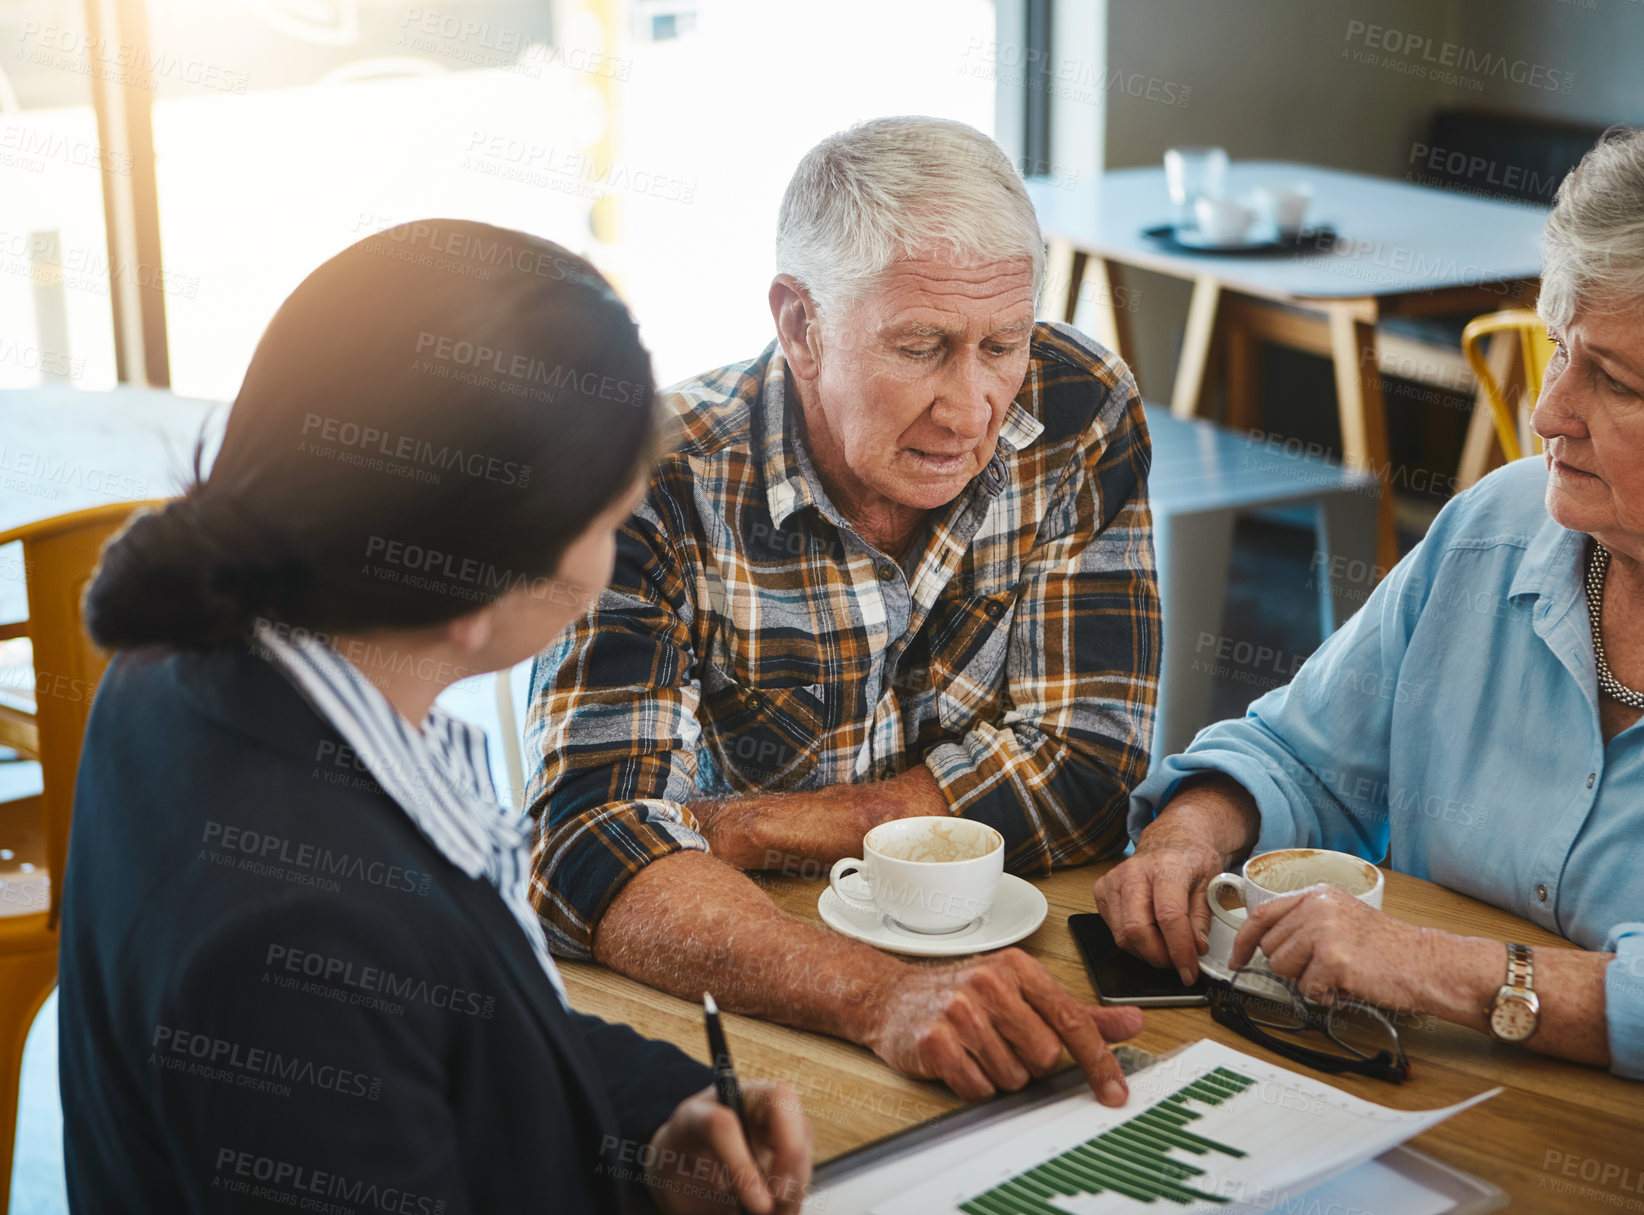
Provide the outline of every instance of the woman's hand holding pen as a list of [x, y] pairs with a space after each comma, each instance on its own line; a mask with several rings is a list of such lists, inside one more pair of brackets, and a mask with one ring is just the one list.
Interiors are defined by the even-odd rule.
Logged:
[[741, 1085], [748, 1130], [746, 1137], [735, 1112], [720, 1102], [714, 1087], [708, 1087], [682, 1102], [652, 1138], [645, 1178], [656, 1204], [671, 1215], [723, 1215], [737, 1204], [752, 1215], [798, 1215], [811, 1174], [812, 1131], [795, 1092], [788, 1084], [753, 1081]]

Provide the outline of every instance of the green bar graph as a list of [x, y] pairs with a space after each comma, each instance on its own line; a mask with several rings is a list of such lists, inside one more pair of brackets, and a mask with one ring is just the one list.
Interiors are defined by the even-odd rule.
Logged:
[[1228, 1199], [1195, 1189], [1187, 1182], [1206, 1171], [1190, 1162], [1170, 1158], [1166, 1153], [1178, 1149], [1204, 1157], [1213, 1152], [1234, 1158], [1246, 1155], [1242, 1150], [1193, 1134], [1184, 1128], [1202, 1116], [1189, 1102], [1214, 1107], [1243, 1091], [1255, 1082], [1226, 1068], [1217, 1068], [1123, 1123], [997, 1185], [958, 1205], [966, 1215], [1066, 1215], [1054, 1203], [1055, 1197], [1110, 1192], [1149, 1204], [1161, 1198], [1183, 1205], [1198, 1201], [1226, 1203]]

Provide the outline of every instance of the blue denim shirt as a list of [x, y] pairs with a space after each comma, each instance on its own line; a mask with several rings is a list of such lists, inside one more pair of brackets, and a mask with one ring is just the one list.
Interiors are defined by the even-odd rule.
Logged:
[[1309, 658], [1290, 684], [1256, 699], [1243, 718], [1217, 723], [1200, 732], [1186, 752], [1167, 758], [1133, 794], [1128, 829], [1136, 837], [1187, 774], [1217, 769], [1251, 792], [1262, 814], [1256, 851], [1311, 845], [1351, 852], [1505, 909], [1588, 948], [1617, 952], [1606, 973], [1606, 1013], [1614, 1073], [1644, 1078], [1644, 720], [1604, 742], [1600, 727], [1594, 654], [1583, 587], [1586, 536], [1562, 528], [1545, 512], [1545, 462], [1537, 455], [1501, 469], [1448, 504], [1423, 540], [1372, 593], [1362, 609]]

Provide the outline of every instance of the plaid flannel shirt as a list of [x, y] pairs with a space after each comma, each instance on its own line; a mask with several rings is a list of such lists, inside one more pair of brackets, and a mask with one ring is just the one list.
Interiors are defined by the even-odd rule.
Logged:
[[1125, 364], [1069, 327], [1036, 325], [1028, 373], [1001, 426], [995, 456], [950, 505], [935, 510], [904, 566], [867, 544], [830, 504], [789, 415], [798, 407], [779, 348], [675, 386], [666, 395], [679, 416], [677, 440], [654, 472], [646, 502], [619, 532], [614, 580], [597, 605], [535, 661], [526, 740], [540, 761], [528, 790], [528, 812], [538, 824], [532, 893], [555, 952], [586, 959], [598, 920], [629, 878], [649, 862], [683, 849], [708, 849], [688, 806], [693, 799], [742, 793], [801, 790], [889, 778], [922, 761], [954, 813], [989, 823], [1004, 835], [1008, 870], [1032, 875], [1122, 851], [1129, 791], [1146, 773], [1154, 717], [1161, 631], [1146, 477], [1151, 457], [1140, 397]]

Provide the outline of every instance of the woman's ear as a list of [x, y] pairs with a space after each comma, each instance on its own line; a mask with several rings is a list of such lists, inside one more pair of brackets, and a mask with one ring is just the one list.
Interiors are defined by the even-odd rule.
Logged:
[[782, 274], [773, 279], [768, 296], [770, 307], [787, 365], [797, 378], [807, 381], [814, 381], [820, 375], [821, 335], [815, 305], [802, 285], [790, 275]]
[[449, 621], [442, 626], [444, 639], [462, 654], [473, 655], [482, 651], [490, 644], [494, 631], [495, 603], [490, 603], [472, 612]]

